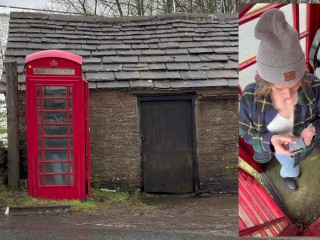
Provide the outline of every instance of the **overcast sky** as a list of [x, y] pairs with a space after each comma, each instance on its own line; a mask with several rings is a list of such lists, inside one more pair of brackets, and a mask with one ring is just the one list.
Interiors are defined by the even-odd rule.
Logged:
[[[0, 5], [11, 6], [17, 7], [32, 8], [36, 8], [43, 7], [47, 4], [48, 5], [50, 5], [50, 0], [0, 0]], [[21, 10], [14, 8], [9, 9], [9, 8], [0, 7], [0, 13], [8, 13], [11, 11], [21, 11]]]

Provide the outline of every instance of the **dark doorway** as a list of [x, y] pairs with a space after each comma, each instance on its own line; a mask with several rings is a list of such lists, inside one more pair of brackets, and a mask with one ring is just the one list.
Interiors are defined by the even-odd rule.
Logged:
[[142, 141], [142, 166], [143, 188], [143, 192], [164, 193], [185, 193], [194, 192], [195, 181], [194, 144], [194, 118], [193, 103], [194, 96], [165, 96], [139, 97], [140, 107], [141, 137]]

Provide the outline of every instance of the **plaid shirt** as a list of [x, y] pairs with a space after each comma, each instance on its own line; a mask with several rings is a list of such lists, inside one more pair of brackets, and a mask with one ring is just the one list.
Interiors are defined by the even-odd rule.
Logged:
[[[269, 97], [258, 100], [255, 97], [255, 93], [256, 83], [251, 83], [243, 91], [240, 103], [240, 128], [240, 134], [247, 143], [253, 146], [254, 150], [254, 158], [257, 162], [262, 163], [268, 162], [274, 155], [274, 150], [270, 143], [271, 137], [277, 133], [268, 131], [267, 126], [274, 118], [278, 113], [271, 102], [271, 98]], [[294, 109], [294, 113], [293, 136], [300, 136], [303, 129], [311, 123], [315, 126], [316, 132], [314, 139], [320, 138], [320, 80], [315, 76], [310, 74], [306, 74], [305, 77], [312, 82], [311, 86], [304, 93], [300, 87], [298, 93], [298, 101]], [[304, 159], [312, 150], [314, 145], [314, 140], [308, 149], [293, 157], [300, 161]]]

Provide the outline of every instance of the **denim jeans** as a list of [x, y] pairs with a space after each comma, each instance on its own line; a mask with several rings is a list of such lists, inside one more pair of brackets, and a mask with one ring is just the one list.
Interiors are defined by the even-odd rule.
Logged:
[[290, 157], [281, 154], [277, 154], [276, 152], [275, 156], [276, 158], [282, 166], [281, 170], [280, 171], [280, 175], [282, 178], [289, 177], [296, 177], [299, 175], [300, 171], [300, 164], [295, 167], [294, 166], [294, 160]]

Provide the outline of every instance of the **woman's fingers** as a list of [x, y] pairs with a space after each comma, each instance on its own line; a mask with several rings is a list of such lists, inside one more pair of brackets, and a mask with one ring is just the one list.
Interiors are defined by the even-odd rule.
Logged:
[[282, 144], [286, 144], [284, 145], [290, 144], [288, 143], [294, 144], [296, 139], [298, 138], [296, 137], [291, 135], [287, 136], [279, 135], [274, 135], [277, 136], [277, 141], [281, 143]]
[[287, 144], [290, 143], [295, 144], [295, 141], [298, 137], [290, 135], [288, 136], [282, 136], [287, 139]]
[[292, 155], [291, 154], [289, 151], [288, 144], [291, 143], [291, 144], [295, 144], [296, 137], [294, 136], [275, 135], [274, 135], [271, 139], [271, 142], [274, 147], [276, 153], [282, 154], [288, 156]]
[[307, 146], [309, 146], [311, 144], [315, 131], [313, 128], [308, 127], [304, 129], [301, 134], [301, 139], [302, 137], [304, 141]]

